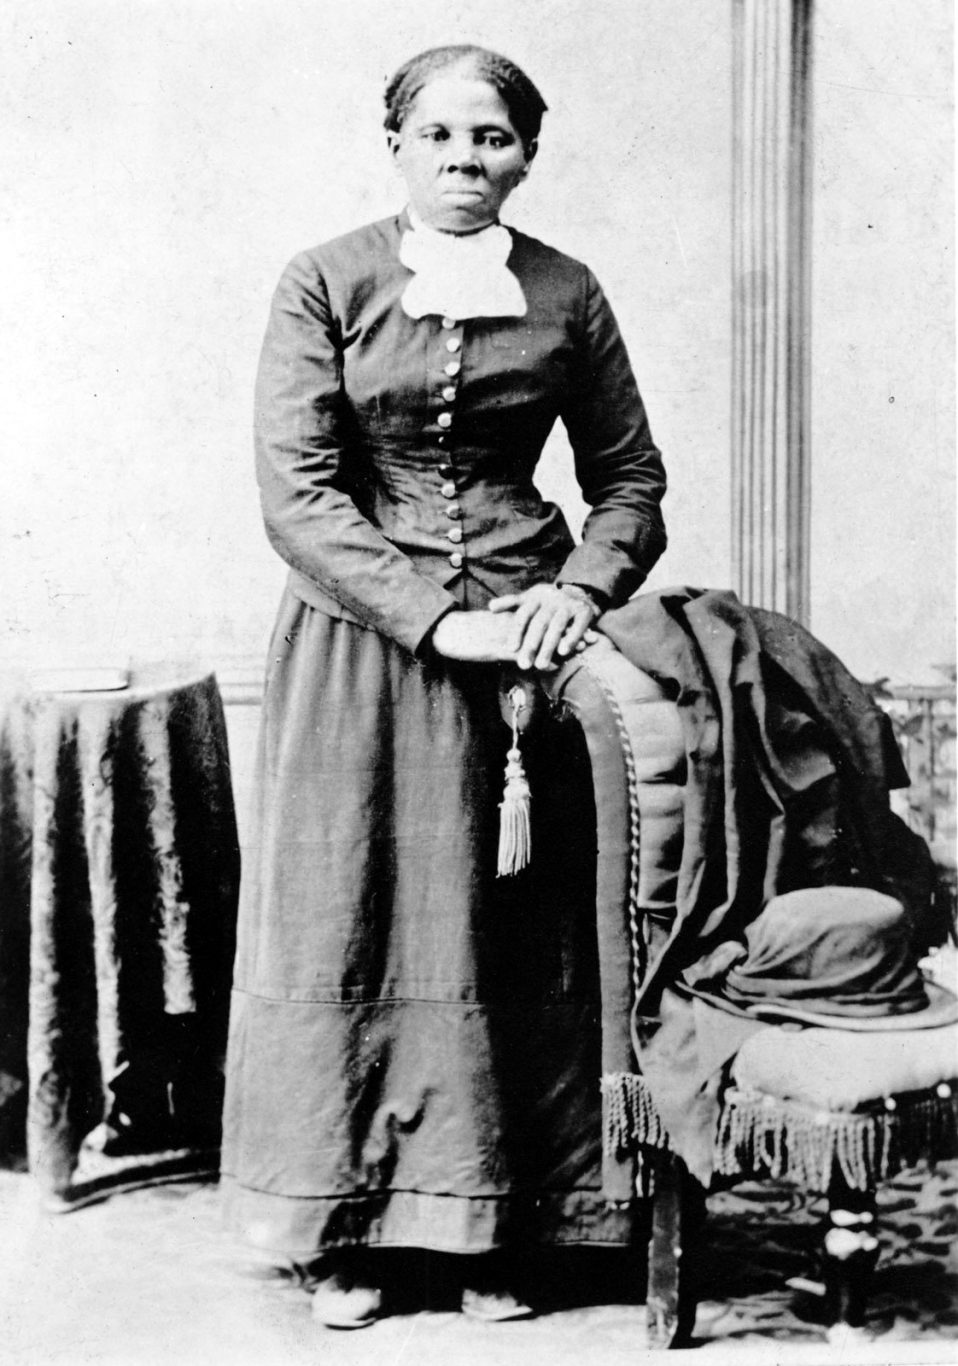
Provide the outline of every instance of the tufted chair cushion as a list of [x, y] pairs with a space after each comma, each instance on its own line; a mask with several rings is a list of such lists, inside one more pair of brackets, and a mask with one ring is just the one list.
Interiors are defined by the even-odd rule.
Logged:
[[603, 638], [585, 653], [584, 665], [603, 691], [618, 720], [621, 738], [632, 765], [638, 808], [641, 856], [639, 863], [638, 908], [655, 922], [668, 925], [674, 917], [677, 877], [682, 854], [683, 794], [686, 772], [685, 746], [678, 708], [653, 678], [631, 664]]

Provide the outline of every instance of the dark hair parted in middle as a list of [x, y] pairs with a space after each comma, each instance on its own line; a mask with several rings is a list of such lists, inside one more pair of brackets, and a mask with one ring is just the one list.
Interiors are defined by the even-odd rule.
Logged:
[[387, 84], [384, 98], [387, 110], [385, 126], [389, 132], [398, 132], [413, 101], [430, 79], [442, 72], [460, 67], [494, 87], [506, 105], [515, 128], [527, 150], [539, 134], [542, 117], [547, 107], [536, 86], [517, 65], [498, 53], [473, 45], [448, 45], [427, 50], [415, 56], [402, 65]]

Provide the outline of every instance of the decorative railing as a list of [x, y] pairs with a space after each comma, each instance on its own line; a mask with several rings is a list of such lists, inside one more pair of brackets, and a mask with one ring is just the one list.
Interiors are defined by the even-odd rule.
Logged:
[[[929, 843], [939, 865], [954, 867], [956, 834], [956, 696], [954, 682], [940, 685], [891, 685], [883, 679], [869, 685], [869, 691], [889, 716], [911, 780], [910, 787], [892, 794], [892, 803], [898, 814]], [[954, 669], [946, 670], [954, 677]]]

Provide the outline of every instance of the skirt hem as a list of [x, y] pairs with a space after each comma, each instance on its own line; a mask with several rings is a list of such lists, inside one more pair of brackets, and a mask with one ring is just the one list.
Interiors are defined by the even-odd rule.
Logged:
[[631, 1246], [642, 1202], [637, 1199], [628, 1207], [611, 1207], [597, 1189], [496, 1197], [447, 1195], [394, 1191], [336, 1197], [283, 1196], [242, 1187], [226, 1175], [222, 1179], [228, 1225], [254, 1247], [298, 1260], [307, 1259], [332, 1249], [351, 1246], [416, 1248], [441, 1253], [473, 1255], [509, 1244]]

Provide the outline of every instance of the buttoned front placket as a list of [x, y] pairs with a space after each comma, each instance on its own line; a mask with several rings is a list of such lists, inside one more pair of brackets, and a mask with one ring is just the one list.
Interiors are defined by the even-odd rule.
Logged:
[[430, 393], [430, 407], [435, 403], [438, 410], [435, 414], [436, 441], [441, 453], [438, 472], [442, 481], [439, 489], [444, 515], [450, 523], [444, 535], [452, 546], [448, 559], [452, 568], [461, 569], [466, 557], [461, 505], [458, 499], [457, 473], [453, 456], [455, 407], [462, 367], [463, 325], [450, 317], [442, 317], [430, 373], [436, 376], [438, 394]]

